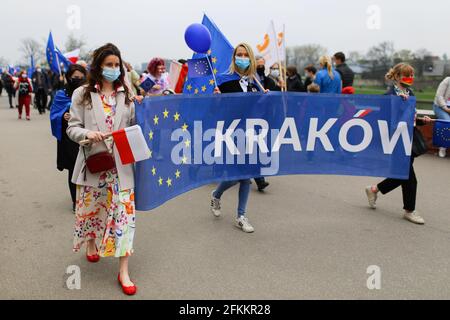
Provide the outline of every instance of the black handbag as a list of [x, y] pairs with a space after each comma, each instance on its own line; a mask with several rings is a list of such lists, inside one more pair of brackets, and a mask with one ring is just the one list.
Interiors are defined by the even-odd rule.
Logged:
[[412, 153], [413, 157], [418, 157], [422, 155], [427, 153], [428, 149], [426, 142], [420, 130], [415, 127], [414, 128], [413, 134]]

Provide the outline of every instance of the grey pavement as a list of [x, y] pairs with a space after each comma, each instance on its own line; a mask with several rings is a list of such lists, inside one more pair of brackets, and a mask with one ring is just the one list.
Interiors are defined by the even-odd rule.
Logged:
[[[134, 255], [130, 260], [131, 275], [138, 285], [138, 294], [130, 299], [430, 299], [450, 299], [450, 287], [450, 158], [440, 159], [431, 154], [418, 158], [415, 166], [419, 182], [418, 209], [427, 221], [425, 226], [414, 225], [402, 219], [401, 189], [380, 198], [377, 211], [368, 208], [364, 187], [381, 179], [358, 177], [324, 176], [294, 176], [270, 178], [271, 185], [265, 194], [258, 193], [253, 185], [248, 208], [250, 220], [257, 232], [247, 235], [233, 226], [237, 194], [236, 187], [225, 194], [223, 200], [223, 218], [215, 219], [209, 212], [210, 193], [214, 186], [209, 185], [181, 196], [150, 212], [138, 212]], [[56, 170], [56, 140], [51, 136], [48, 114], [40, 116], [33, 108], [31, 121], [18, 120], [16, 110], [9, 110], [4, 95], [0, 100], [0, 299], [126, 299], [117, 283], [118, 259], [104, 258], [97, 264], [88, 264], [83, 253], [74, 254], [71, 249], [74, 220], [67, 183], [67, 173]], [[69, 290], [66, 285], [67, 269], [71, 265], [79, 266], [81, 273], [81, 290]], [[367, 268], [374, 265], [381, 269], [381, 290], [367, 289]]]

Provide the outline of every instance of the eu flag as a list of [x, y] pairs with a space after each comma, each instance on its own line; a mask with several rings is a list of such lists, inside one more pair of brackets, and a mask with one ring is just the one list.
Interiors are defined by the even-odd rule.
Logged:
[[54, 42], [53, 39], [51, 31], [49, 34], [46, 52], [47, 60], [50, 68], [53, 72], [58, 73], [60, 72], [60, 68], [58, 64], [58, 60], [56, 54]]
[[440, 120], [436, 120], [434, 127], [433, 144], [438, 147], [446, 148], [450, 148], [450, 121]]
[[[224, 73], [229, 69], [232, 59], [232, 54], [234, 49], [230, 43], [210, 18], [206, 15], [204, 15], [202, 23], [211, 33], [212, 41], [211, 48], [208, 54], [211, 58], [212, 73], [208, 76], [193, 78], [189, 75], [185, 83], [183, 94], [209, 94], [213, 93], [215, 85], [213, 75]], [[192, 59], [199, 59], [203, 58], [206, 59], [205, 54], [194, 54]], [[189, 70], [190, 73], [191, 66]]]
[[202, 58], [200, 59], [194, 59], [188, 60], [188, 77], [194, 79], [192, 78], [206, 77], [212, 75], [212, 71], [210, 67], [210, 62], [209, 64], [208, 58]]
[[[61, 70], [65, 72], [66, 72], [71, 64], [72, 64], [62, 53], [57, 47], [55, 50], [55, 54], [56, 53], [58, 59], [57, 60], [61, 65], [61, 62], [64, 66], [64, 70]], [[59, 71], [58, 72], [59, 74]]]

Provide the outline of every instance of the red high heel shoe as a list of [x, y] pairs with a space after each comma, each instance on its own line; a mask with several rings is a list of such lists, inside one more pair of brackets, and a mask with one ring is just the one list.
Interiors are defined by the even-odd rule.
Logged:
[[122, 288], [124, 294], [129, 295], [135, 295], [137, 291], [137, 286], [133, 284], [133, 286], [129, 286], [127, 287], [122, 284], [120, 277], [120, 272], [118, 275], [118, 281]]
[[88, 261], [92, 263], [96, 263], [100, 260], [100, 256], [98, 254], [98, 249], [96, 245], [96, 247], [97, 253], [93, 255], [87, 255], [87, 254], [86, 252], [86, 257]]

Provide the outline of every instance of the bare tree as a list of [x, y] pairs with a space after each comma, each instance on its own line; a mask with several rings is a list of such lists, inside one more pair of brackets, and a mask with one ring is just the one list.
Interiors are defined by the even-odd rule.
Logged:
[[20, 50], [23, 54], [23, 58], [28, 64], [30, 60], [30, 57], [33, 57], [35, 63], [42, 59], [45, 55], [44, 52], [43, 45], [34, 39], [30, 38], [26, 38], [21, 41], [21, 45]]
[[413, 52], [411, 50], [403, 49], [396, 52], [395, 51], [394, 58], [394, 63], [398, 64], [396, 63], [405, 62], [410, 63], [414, 58]]
[[65, 46], [66, 51], [72, 51], [78, 49], [80, 49], [80, 51], [84, 50], [85, 45], [86, 47], [86, 43], [85, 39], [81, 38], [76, 38], [74, 34], [72, 32], [68, 37], [66, 41]]
[[9, 65], [8, 60], [3, 57], [0, 57], [0, 68], [3, 68], [8, 66]]
[[307, 44], [309, 45], [296, 46], [287, 48], [287, 61], [289, 65], [295, 65], [300, 71], [309, 64], [314, 64], [314, 65], [318, 64], [319, 58], [322, 56], [327, 54], [328, 50], [324, 47], [320, 45], [316, 44]]

